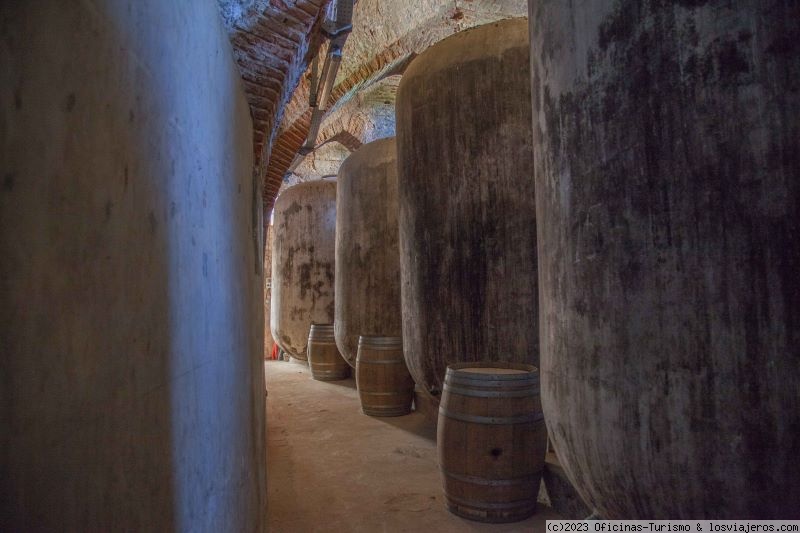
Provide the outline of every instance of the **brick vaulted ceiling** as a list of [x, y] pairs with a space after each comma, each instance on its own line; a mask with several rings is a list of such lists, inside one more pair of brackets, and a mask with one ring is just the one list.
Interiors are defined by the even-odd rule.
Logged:
[[221, 13], [226, 25], [233, 48], [234, 56], [240, 70], [250, 105], [254, 126], [254, 148], [257, 167], [261, 167], [268, 156], [270, 138], [281, 118], [283, 111], [308, 63], [309, 59], [319, 45], [319, 28], [325, 14], [325, 8], [330, 0], [218, 0]]
[[[271, 209], [289, 167], [304, 141], [310, 126], [309, 90], [310, 86], [309, 62], [324, 44], [320, 35], [320, 28], [329, 0], [218, 0], [249, 99], [254, 126], [255, 171], [263, 183], [265, 210]], [[344, 48], [342, 62], [332, 93], [331, 110], [324, 122], [318, 145], [321, 150], [323, 141], [337, 141], [350, 151], [376, 134], [374, 128], [364, 128], [363, 116], [369, 116], [363, 105], [369, 98], [361, 98], [361, 105], [347, 105], [350, 100], [359, 96], [360, 91], [375, 91], [375, 82], [401, 74], [409, 60], [432, 44], [458, 31], [498, 20], [527, 15], [527, 0], [358, 0], [354, 9], [353, 30]], [[393, 104], [393, 98], [374, 100], [380, 105]], [[342, 124], [359, 124], [350, 129]], [[356, 113], [358, 117], [342, 116]], [[387, 86], [397, 86], [395, 80]]]

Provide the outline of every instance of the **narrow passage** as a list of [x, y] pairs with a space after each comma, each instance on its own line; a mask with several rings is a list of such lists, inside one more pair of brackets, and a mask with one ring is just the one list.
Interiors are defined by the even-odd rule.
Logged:
[[525, 521], [512, 524], [488, 525], [462, 520], [446, 511], [437, 464], [435, 431], [420, 413], [394, 418], [375, 418], [362, 415], [354, 379], [325, 383], [312, 380], [307, 368], [298, 363], [270, 361], [265, 363], [267, 382], [268, 512], [270, 532], [277, 533], [335, 532], [339, 533], [462, 532], [519, 532], [544, 531], [544, 520], [560, 518], [550, 508], [540, 505], [537, 515]]

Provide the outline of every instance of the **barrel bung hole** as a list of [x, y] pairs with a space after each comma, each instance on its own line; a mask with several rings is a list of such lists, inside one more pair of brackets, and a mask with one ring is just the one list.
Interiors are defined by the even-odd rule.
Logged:
[[492, 448], [490, 451], [490, 455], [494, 458], [496, 459], [500, 457], [504, 451], [500, 448]]

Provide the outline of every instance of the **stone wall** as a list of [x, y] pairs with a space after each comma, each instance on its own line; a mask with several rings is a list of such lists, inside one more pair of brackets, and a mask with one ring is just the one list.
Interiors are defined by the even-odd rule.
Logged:
[[[330, 0], [295, 0], [291, 2], [280, 0], [217, 0], [224, 21], [234, 50], [234, 56], [241, 73], [253, 117], [253, 145], [256, 165], [260, 167], [269, 156], [275, 127], [280, 122], [287, 104], [308, 64], [310, 57], [316, 53], [321, 40], [319, 27], [324, 18]], [[264, 168], [256, 168], [256, 172], [264, 173]]]
[[265, 482], [262, 284], [253, 232], [262, 222], [254, 216], [252, 124], [241, 80], [214, 0], [42, 0], [3, 2], [0, 6], [0, 315], [0, 531], [259, 531], [264, 529]]

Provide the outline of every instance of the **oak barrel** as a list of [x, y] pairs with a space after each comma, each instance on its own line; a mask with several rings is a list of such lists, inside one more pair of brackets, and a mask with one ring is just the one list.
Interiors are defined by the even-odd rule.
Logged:
[[413, 399], [414, 382], [407, 368], [403, 354], [402, 339], [398, 337], [360, 336], [356, 361], [356, 370], [357, 386], [364, 414], [372, 416], [402, 416], [410, 413]]
[[456, 515], [476, 521], [497, 523], [523, 520], [534, 513], [546, 453], [547, 435], [539, 394], [539, 375], [536, 367], [524, 364], [493, 362], [448, 365], [439, 412], [437, 435], [439, 461], [448, 509]]
[[334, 324], [311, 324], [308, 340], [308, 360], [313, 380], [328, 381], [346, 379], [349, 375], [350, 367], [340, 354], [336, 345], [334, 337]]

